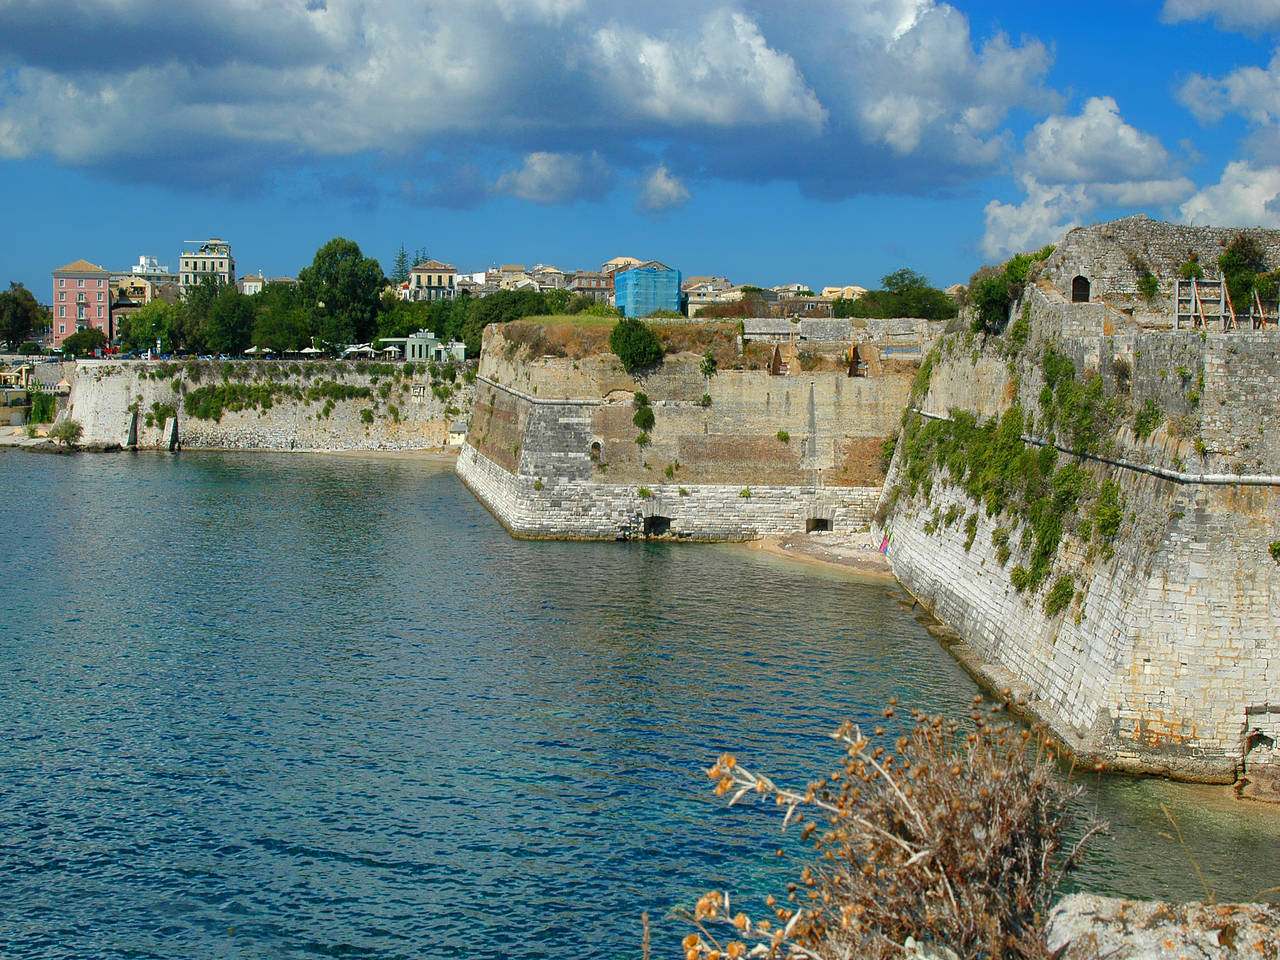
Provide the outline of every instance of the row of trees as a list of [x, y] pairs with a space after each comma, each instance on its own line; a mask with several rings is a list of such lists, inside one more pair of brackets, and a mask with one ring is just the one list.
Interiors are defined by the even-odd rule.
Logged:
[[369, 341], [376, 332], [382, 293], [387, 281], [377, 260], [364, 256], [356, 242], [337, 237], [318, 249], [311, 265], [301, 270], [296, 284], [268, 284], [257, 296], [245, 296], [232, 284], [221, 284], [211, 275], [190, 290], [179, 305], [155, 300], [121, 322], [120, 343], [130, 349], [144, 349], [159, 340], [164, 350], [178, 352], [239, 353], [253, 344], [279, 351], [301, 349], [314, 341], [335, 345]]
[[357, 243], [336, 237], [318, 250], [311, 265], [301, 270], [296, 284], [269, 284], [257, 295], [245, 296], [235, 286], [207, 277], [177, 305], [154, 300], [121, 323], [120, 343], [128, 349], [145, 349], [160, 340], [164, 351], [236, 354], [253, 345], [292, 352], [312, 344], [331, 346], [374, 341], [380, 337], [403, 337], [425, 328], [444, 340], [463, 340], [472, 355], [479, 351], [483, 327], [535, 315], [617, 312], [587, 296], [564, 291], [503, 291], [484, 297], [422, 302], [401, 301], [391, 290], [377, 260], [363, 256]]
[[870, 290], [856, 300], [837, 298], [833, 305], [833, 315], [837, 317], [889, 319], [903, 317], [937, 320], [951, 319], [957, 315], [959, 306], [953, 297], [931, 285], [927, 277], [909, 268], [903, 268], [881, 278], [882, 289]]

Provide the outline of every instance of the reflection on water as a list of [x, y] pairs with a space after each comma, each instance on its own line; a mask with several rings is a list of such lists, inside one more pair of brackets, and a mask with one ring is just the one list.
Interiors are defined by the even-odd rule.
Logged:
[[[794, 867], [771, 856], [782, 840], [773, 810], [723, 807], [700, 772], [724, 749], [785, 780], [800, 784], [837, 760], [826, 735], [846, 718], [870, 722], [890, 695], [930, 711], [964, 714], [975, 686], [884, 588], [730, 546], [532, 543], [511, 540], [442, 466], [406, 460], [219, 454], [53, 458], [0, 453], [10, 495], [0, 506], [11, 547], [2, 563], [6, 615], [0, 635], [0, 940], [11, 957], [425, 957], [639, 956], [639, 912], [655, 916], [655, 955], [672, 955], [683, 930], [667, 911], [713, 885], [756, 897], [785, 883]], [[1085, 801], [1116, 827], [1088, 864], [1081, 886], [1140, 896], [1202, 897], [1202, 887], [1158, 806], [1166, 803], [1218, 900], [1244, 898], [1280, 883], [1280, 820], [1271, 809], [1226, 805], [1219, 790], [1109, 777], [1086, 785]]]

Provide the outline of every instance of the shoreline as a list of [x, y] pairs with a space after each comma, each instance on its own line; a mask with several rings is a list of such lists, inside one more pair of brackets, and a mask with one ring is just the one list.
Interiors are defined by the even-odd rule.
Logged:
[[852, 574], [859, 579], [872, 582], [897, 582], [887, 560], [879, 551], [875, 538], [869, 533], [850, 534], [810, 533], [799, 532], [783, 536], [768, 536], [746, 543], [747, 548], [799, 563], [824, 567]]

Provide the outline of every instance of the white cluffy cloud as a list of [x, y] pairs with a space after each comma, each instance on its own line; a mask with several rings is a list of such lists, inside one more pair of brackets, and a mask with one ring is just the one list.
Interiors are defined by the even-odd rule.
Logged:
[[1280, 29], [1280, 6], [1273, 0], [1166, 0], [1161, 17], [1166, 22], [1177, 22], [1191, 20], [1213, 19], [1220, 29], [1252, 33], [1257, 33]]
[[1195, 188], [1187, 177], [1171, 176], [1171, 157], [1157, 138], [1141, 131], [1124, 121], [1114, 98], [1098, 97], [1089, 99], [1078, 116], [1053, 115], [1040, 122], [1027, 136], [1018, 181], [1025, 197], [1020, 203], [1010, 204], [992, 200], [985, 208], [986, 230], [982, 246], [985, 254], [994, 258], [1041, 246], [1081, 223], [1083, 218], [1103, 207], [1162, 207], [1184, 200]]
[[1179, 92], [1179, 100], [1202, 122], [1215, 122], [1230, 112], [1236, 113], [1257, 124], [1275, 124], [1280, 122], [1280, 50], [1277, 50], [1266, 68], [1251, 66], [1239, 68], [1222, 77], [1214, 78], [1201, 75], [1191, 75]]
[[1228, 164], [1219, 182], [1201, 190], [1182, 204], [1180, 211], [1183, 221], [1199, 225], [1226, 225], [1280, 227], [1280, 166], [1256, 166], [1244, 161], [1236, 161]]
[[645, 179], [636, 202], [636, 208], [642, 212], [656, 213], [676, 208], [691, 200], [691, 193], [682, 182], [673, 176], [664, 165], [660, 165]]
[[[787, 6], [756, 0], [657, 0], [645, 5], [577, 0], [230, 0], [189, 9], [159, 0], [0, 0], [0, 158], [48, 157], [54, 164], [89, 167], [126, 182], [166, 182], [187, 189], [236, 189], [361, 154], [377, 156], [386, 181], [414, 183], [413, 197], [449, 196], [450, 170], [469, 170], [468, 183], [543, 202], [604, 192], [613, 169], [653, 180], [639, 201], [653, 208], [677, 203], [680, 183], [696, 176], [754, 183], [787, 181], [812, 194], [844, 198], [864, 191], [925, 193], [956, 187], [1001, 170], [1014, 146], [1006, 121], [1011, 112], [1058, 110], [1060, 97], [1044, 85], [1053, 56], [1038, 39], [974, 38], [966, 15], [940, 0], [799, 0]], [[102, 35], [136, 37], [139, 42], [99, 48]], [[668, 182], [653, 178], [659, 156]], [[576, 193], [555, 186], [577, 181]]]
[[771, 48], [755, 22], [737, 11], [719, 10], [706, 17], [693, 37], [675, 30], [666, 36], [652, 35], [616, 24], [596, 31], [591, 70], [611, 93], [611, 99], [620, 108], [638, 118], [678, 124], [694, 123], [715, 126], [791, 122], [814, 128], [822, 126], [827, 114], [790, 56]]
[[559, 204], [582, 199], [596, 199], [607, 191], [613, 179], [607, 164], [595, 153], [588, 155], [542, 152], [534, 152], [526, 155], [520, 169], [504, 172], [493, 186], [496, 192], [509, 194], [524, 200], [544, 204]]

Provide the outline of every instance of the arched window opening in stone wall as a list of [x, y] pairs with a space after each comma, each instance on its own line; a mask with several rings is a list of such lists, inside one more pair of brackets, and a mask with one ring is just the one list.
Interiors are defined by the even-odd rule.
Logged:
[[1078, 275], [1072, 279], [1072, 284], [1071, 301], [1077, 303], [1090, 302], [1090, 282], [1085, 276]]

